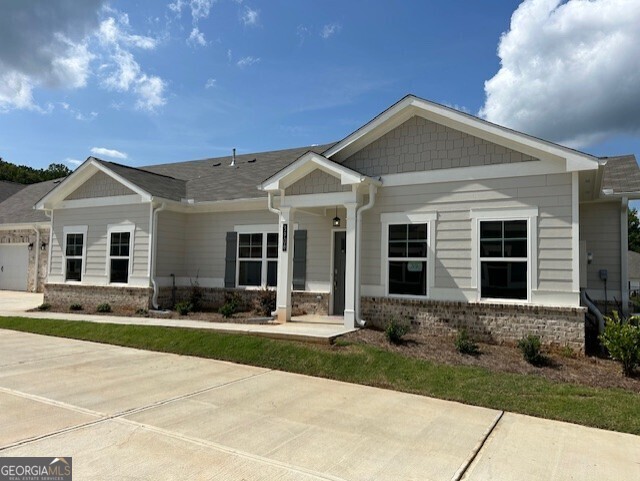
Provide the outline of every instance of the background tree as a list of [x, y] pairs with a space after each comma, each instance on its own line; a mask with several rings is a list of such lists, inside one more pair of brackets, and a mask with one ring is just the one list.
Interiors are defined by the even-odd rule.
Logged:
[[632, 208], [628, 210], [628, 249], [636, 252], [640, 252], [640, 221], [638, 217], [637, 209]]
[[5, 161], [0, 158], [0, 180], [10, 181], [25, 184], [31, 184], [44, 181], [56, 179], [68, 176], [72, 172], [68, 167], [63, 164], [51, 163], [47, 169], [35, 169], [31, 167], [18, 165]]

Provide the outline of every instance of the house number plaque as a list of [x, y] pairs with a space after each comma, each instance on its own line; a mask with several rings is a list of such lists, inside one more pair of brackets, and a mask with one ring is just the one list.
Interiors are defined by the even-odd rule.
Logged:
[[288, 232], [288, 225], [289, 224], [285, 223], [284, 222], [283, 227], [282, 238], [283, 236], [282, 243], [282, 250], [283, 252], [287, 252]]

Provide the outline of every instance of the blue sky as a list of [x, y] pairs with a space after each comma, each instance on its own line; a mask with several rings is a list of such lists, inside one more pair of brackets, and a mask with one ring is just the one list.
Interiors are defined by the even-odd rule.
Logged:
[[59, 161], [73, 167], [90, 155], [135, 166], [225, 155], [235, 146], [241, 154], [339, 140], [409, 93], [458, 108], [508, 126], [599, 155], [640, 153], [640, 5], [636, 0], [423, 1], [197, 0], [138, 1], [65, 0], [24, 2], [0, 0], [0, 156], [12, 162], [40, 168]]

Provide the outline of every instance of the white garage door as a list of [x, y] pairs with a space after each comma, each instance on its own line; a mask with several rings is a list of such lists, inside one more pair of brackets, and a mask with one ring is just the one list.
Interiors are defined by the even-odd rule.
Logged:
[[5, 290], [27, 291], [28, 262], [29, 253], [27, 245], [0, 245], [0, 289]]

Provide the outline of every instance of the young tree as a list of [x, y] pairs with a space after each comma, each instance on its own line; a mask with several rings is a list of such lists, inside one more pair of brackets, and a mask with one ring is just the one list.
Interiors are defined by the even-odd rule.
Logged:
[[628, 211], [628, 249], [636, 252], [640, 252], [640, 219], [638, 218], [638, 214], [637, 209], [631, 207]]

